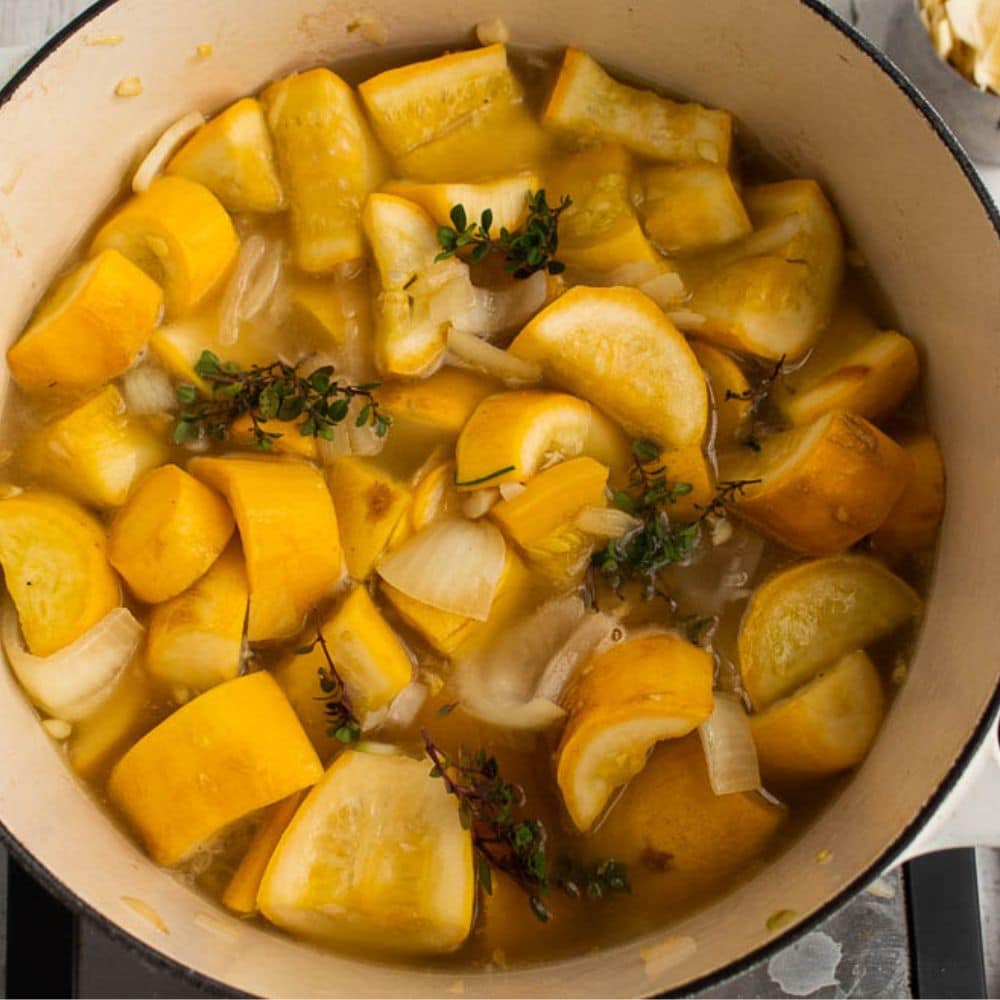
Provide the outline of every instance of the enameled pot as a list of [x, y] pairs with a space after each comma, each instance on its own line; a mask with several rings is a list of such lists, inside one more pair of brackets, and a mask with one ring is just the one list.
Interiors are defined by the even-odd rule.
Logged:
[[[944, 127], [902, 77], [862, 39], [815, 0], [466, 0], [124, 0], [103, 0], [50, 42], [0, 95], [0, 329], [6, 346], [15, 338], [40, 295], [119, 186], [136, 156], [165, 126], [193, 107], [210, 113], [273, 77], [314, 64], [427, 53], [472, 42], [475, 23], [500, 15], [518, 44], [554, 49], [571, 42], [613, 68], [700, 101], [725, 107], [794, 173], [822, 180], [906, 331], [921, 347], [933, 425], [942, 442], [948, 473], [948, 499], [931, 598], [915, 662], [868, 759], [836, 801], [776, 862], [723, 900], [642, 940], [568, 960], [492, 973], [392, 967], [325, 952], [231, 917], [151, 862], [118, 830], [65, 765], [7, 670], [0, 670], [0, 821], [11, 849], [62, 896], [146, 950], [230, 990], [271, 996], [433, 996], [464, 989], [466, 996], [634, 995], [705, 987], [762, 956], [829, 912], [888, 865], [930, 843], [1000, 841], [1000, 773], [996, 742], [1000, 537], [996, 500], [1000, 484], [1000, 219], [973, 170]], [[354, 29], [359, 16], [377, 22], [387, 36], [382, 50]], [[142, 78], [142, 95], [116, 98], [115, 85], [126, 75]], [[768, 918], [781, 909], [797, 915], [785, 928], [768, 930]], [[952, 792], [977, 781], [958, 806]], [[195, 53], [203, 42], [214, 46], [209, 59]], [[816, 864], [819, 851], [832, 851], [828, 864]], [[93, 44], [118, 34], [120, 45]]]

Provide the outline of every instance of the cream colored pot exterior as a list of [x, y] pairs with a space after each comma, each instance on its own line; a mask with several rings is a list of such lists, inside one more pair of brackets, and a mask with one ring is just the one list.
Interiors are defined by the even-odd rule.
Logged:
[[[389, 968], [322, 952], [230, 917], [150, 863], [109, 820], [67, 769], [6, 670], [0, 670], [0, 819], [12, 838], [90, 908], [163, 955], [238, 990], [268, 995], [430, 996], [448, 992], [495, 996], [643, 994], [685, 985], [760, 949], [776, 936], [765, 927], [773, 912], [788, 908], [805, 920], [898, 851], [982, 728], [996, 685], [1000, 533], [995, 500], [1000, 483], [1000, 243], [982, 201], [929, 120], [864, 50], [804, 0], [554, 0], [541, 7], [536, 0], [187, 0], [118, 0], [80, 27], [19, 82], [0, 114], [0, 329], [6, 345], [14, 339], [40, 294], [117, 188], [136, 156], [166, 125], [193, 107], [208, 112], [289, 70], [371, 54], [372, 44], [348, 26], [360, 16], [375, 18], [387, 31], [386, 61], [395, 49], [428, 51], [470, 42], [475, 22], [501, 14], [518, 43], [554, 48], [572, 42], [609, 65], [704, 102], [726, 107], [797, 173], [821, 179], [881, 281], [904, 328], [923, 348], [932, 417], [947, 459], [949, 494], [936, 580], [916, 661], [870, 756], [836, 803], [797, 843], [761, 875], [721, 902], [643, 941], [569, 961], [494, 974]], [[144, 93], [128, 100], [113, 96], [118, 80], [139, 75]], [[124, 36], [118, 46], [87, 44], [110, 34]], [[215, 46], [209, 59], [195, 55], [201, 42]], [[834, 853], [824, 866], [814, 860], [823, 848]]]

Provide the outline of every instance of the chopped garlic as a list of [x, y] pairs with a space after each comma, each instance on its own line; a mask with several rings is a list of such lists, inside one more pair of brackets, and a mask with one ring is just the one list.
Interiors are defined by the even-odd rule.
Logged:
[[143, 85], [141, 79], [137, 76], [129, 76], [121, 79], [115, 87], [115, 94], [120, 97], [132, 97], [140, 95], [143, 91]]
[[510, 32], [504, 21], [497, 16], [478, 23], [475, 30], [478, 41], [484, 46], [499, 43], [507, 43], [510, 39]]
[[719, 518], [711, 520], [710, 533], [712, 545], [717, 547], [726, 543], [733, 537], [734, 529], [731, 521], [726, 518]]

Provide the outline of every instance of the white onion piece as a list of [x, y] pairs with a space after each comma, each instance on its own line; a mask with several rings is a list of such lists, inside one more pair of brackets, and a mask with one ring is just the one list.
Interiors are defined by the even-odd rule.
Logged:
[[451, 320], [455, 329], [474, 334], [488, 340], [504, 332], [522, 327], [544, 305], [548, 294], [547, 278], [544, 272], [537, 272], [526, 279], [515, 281], [510, 287], [498, 290], [472, 286], [473, 307], [466, 311], [457, 311]]
[[706, 759], [711, 787], [716, 795], [756, 790], [761, 784], [756, 750], [748, 718], [742, 703], [735, 695], [716, 691], [712, 714], [698, 729]]
[[355, 398], [352, 403], [347, 416], [340, 426], [345, 426], [351, 454], [362, 456], [373, 456], [379, 454], [385, 446], [387, 439], [386, 435], [379, 436], [376, 432], [375, 427], [369, 420], [359, 428], [356, 423], [359, 414], [365, 404], [363, 399]]
[[448, 348], [452, 355], [466, 365], [494, 376], [507, 383], [516, 384], [535, 384], [542, 380], [542, 372], [540, 366], [533, 362], [519, 358], [482, 340], [473, 334], [453, 328], [448, 332]]
[[254, 277], [256, 270], [266, 255], [269, 242], [260, 234], [253, 234], [242, 243], [234, 270], [225, 290], [219, 310], [219, 330], [218, 339], [221, 345], [230, 346], [238, 342], [242, 301]]
[[462, 512], [465, 517], [475, 520], [484, 516], [501, 498], [500, 490], [495, 487], [486, 487], [467, 494], [462, 501]]
[[705, 325], [707, 321], [705, 316], [690, 310], [682, 309], [667, 312], [667, 316], [679, 330], [686, 332], [693, 332], [698, 330]]
[[348, 429], [343, 422], [333, 426], [333, 439], [329, 440], [320, 437], [316, 437], [317, 455], [319, 463], [325, 467], [332, 464], [338, 458], [352, 454], [351, 444]]
[[409, 597], [443, 611], [482, 621], [487, 619], [506, 561], [506, 545], [500, 531], [489, 522], [460, 519], [445, 519], [430, 524], [380, 561], [377, 572], [388, 583]]
[[269, 303], [281, 278], [283, 265], [284, 247], [281, 240], [267, 241], [264, 253], [254, 269], [249, 283], [238, 306], [238, 319], [243, 320], [250, 320], [259, 314]]
[[640, 526], [642, 522], [625, 511], [615, 507], [600, 507], [588, 506], [581, 509], [575, 519], [576, 526], [586, 533], [599, 537], [609, 539], [615, 539], [619, 538]]
[[426, 315], [430, 322], [437, 326], [455, 322], [462, 316], [465, 322], [474, 324], [479, 313], [477, 301], [473, 287], [467, 275], [450, 281], [424, 300], [414, 294], [415, 308], [426, 307]]
[[382, 727], [403, 730], [408, 729], [413, 725], [424, 705], [429, 695], [429, 689], [423, 682], [413, 681], [399, 692], [391, 702], [382, 722]]
[[505, 703], [470, 692], [462, 697], [462, 705], [466, 712], [476, 718], [498, 728], [526, 732], [539, 732], [548, 729], [565, 718], [566, 713], [564, 709], [547, 699], [535, 697], [524, 703]]
[[624, 640], [625, 631], [618, 617], [600, 612], [594, 612], [585, 615], [559, 649], [549, 658], [536, 689], [536, 695], [548, 699], [557, 704], [561, 704], [564, 693], [579, 668], [590, 656]]
[[658, 305], [665, 310], [677, 305], [685, 299], [687, 292], [680, 275], [675, 272], [663, 272], [652, 278], [639, 284], [638, 288], [652, 299]]
[[132, 190], [137, 193], [145, 191], [156, 177], [160, 174], [175, 151], [187, 137], [205, 124], [206, 119], [200, 112], [192, 111], [175, 122], [165, 130], [141, 162], [134, 174], [131, 182]]
[[499, 486], [499, 491], [503, 500], [511, 500], [525, 492], [527, 487], [522, 483], [504, 483]]
[[26, 649], [22, 641], [16, 610], [8, 600], [3, 607], [0, 638], [10, 666], [32, 703], [49, 715], [72, 723], [83, 720], [95, 711], [112, 692], [117, 681], [139, 647], [144, 629], [125, 607], [115, 608], [75, 641], [47, 657], [36, 657]]
[[712, 264], [721, 267], [742, 259], [774, 254], [784, 249], [786, 245], [802, 231], [803, 219], [799, 213], [792, 213], [754, 232], [735, 243], [729, 248], [712, 257]]
[[163, 369], [151, 364], [142, 364], [128, 372], [122, 377], [122, 391], [129, 413], [142, 416], [158, 413], [167, 413], [177, 409], [177, 401], [173, 385], [169, 376]]

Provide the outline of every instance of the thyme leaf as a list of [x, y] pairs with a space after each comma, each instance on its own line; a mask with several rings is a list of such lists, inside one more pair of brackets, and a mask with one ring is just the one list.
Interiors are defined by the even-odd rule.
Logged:
[[574, 898], [602, 899], [611, 895], [631, 892], [626, 865], [613, 859], [601, 859], [584, 864], [565, 857], [559, 859], [553, 870], [552, 881], [568, 895]]
[[295, 655], [308, 655], [319, 645], [327, 664], [318, 668], [319, 682], [321, 693], [316, 699], [323, 701], [327, 724], [327, 736], [345, 744], [356, 742], [361, 736], [360, 724], [353, 711], [348, 692], [337, 670], [325, 639], [318, 628], [312, 643], [298, 647], [294, 651]]
[[761, 448], [760, 438], [757, 432], [757, 425], [761, 410], [775, 385], [784, 375], [786, 356], [782, 355], [771, 370], [756, 385], [738, 393], [730, 389], [726, 390], [724, 401], [736, 400], [750, 403], [749, 412], [749, 430], [741, 443], [745, 446], [759, 452]]

